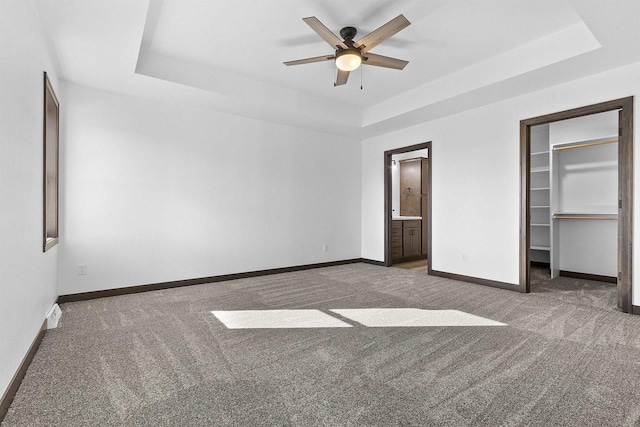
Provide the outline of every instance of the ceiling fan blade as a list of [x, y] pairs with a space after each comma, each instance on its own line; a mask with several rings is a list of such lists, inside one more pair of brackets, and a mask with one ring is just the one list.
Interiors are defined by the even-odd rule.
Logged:
[[332, 60], [335, 58], [333, 55], [323, 55], [325, 56], [321, 56], [303, 59], [283, 62], [284, 64], [288, 66], [305, 64], [310, 63], [321, 62], [325, 61]]
[[322, 38], [334, 49], [342, 48], [345, 49], [348, 47], [336, 35], [323, 24], [314, 16], [311, 17], [303, 18], [303, 22], [304, 21]]
[[350, 73], [349, 71], [345, 71], [338, 69], [337, 77], [334, 86], [337, 86], [346, 84]]
[[356, 42], [354, 45], [362, 50], [362, 52], [367, 52], [385, 40], [389, 38], [398, 32], [410, 25], [410, 22], [401, 14], [377, 29], [366, 35]]
[[408, 63], [408, 61], [398, 59], [375, 54], [371, 53], [367, 53], [363, 55], [363, 59], [362, 64], [377, 66], [395, 69], [402, 70]]

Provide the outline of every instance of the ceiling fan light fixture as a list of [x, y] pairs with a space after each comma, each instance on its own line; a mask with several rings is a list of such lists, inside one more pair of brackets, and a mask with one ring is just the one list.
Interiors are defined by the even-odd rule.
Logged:
[[337, 52], [335, 62], [337, 68], [343, 71], [352, 71], [356, 69], [360, 66], [362, 61], [362, 57], [359, 51], [360, 50], [349, 48]]

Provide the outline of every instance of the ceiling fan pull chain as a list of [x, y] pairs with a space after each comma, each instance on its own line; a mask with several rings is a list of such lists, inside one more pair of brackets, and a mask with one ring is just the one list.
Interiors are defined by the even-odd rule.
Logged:
[[360, 67], [361, 73], [361, 90], [363, 90], [363, 67]]

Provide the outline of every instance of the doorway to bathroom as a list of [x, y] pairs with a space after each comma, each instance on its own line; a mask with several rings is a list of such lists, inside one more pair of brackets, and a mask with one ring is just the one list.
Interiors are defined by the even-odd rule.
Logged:
[[413, 270], [426, 271], [431, 275], [431, 229], [432, 225], [431, 216], [431, 186], [432, 142], [427, 142], [386, 151], [384, 152], [384, 171], [385, 183], [384, 187], [385, 233], [385, 266], [404, 266]]

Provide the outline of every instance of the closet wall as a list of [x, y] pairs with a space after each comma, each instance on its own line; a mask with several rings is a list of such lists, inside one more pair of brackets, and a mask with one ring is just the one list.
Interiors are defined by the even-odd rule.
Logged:
[[[618, 143], [605, 144], [557, 151], [552, 152], [552, 213], [587, 214], [617, 214], [618, 180]], [[557, 260], [558, 270], [616, 277], [617, 273], [617, 220], [559, 220], [555, 219], [553, 223], [552, 237], [553, 255]], [[618, 111], [613, 111], [549, 124], [549, 138], [550, 146], [574, 142], [616, 137], [618, 133]]]

